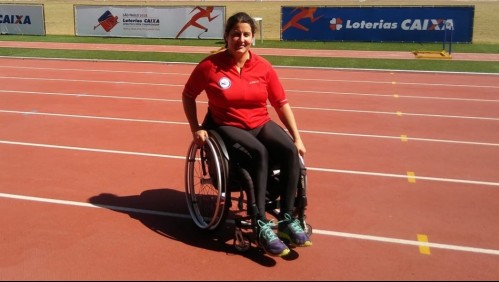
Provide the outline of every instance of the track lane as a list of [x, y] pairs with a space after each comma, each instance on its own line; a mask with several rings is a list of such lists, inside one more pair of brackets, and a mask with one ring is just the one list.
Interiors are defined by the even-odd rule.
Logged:
[[[18, 263], [5, 262], [5, 277], [13, 277], [27, 267], [36, 266], [43, 270], [34, 276], [53, 277], [124, 277], [185, 278], [187, 274], [180, 268], [187, 260], [191, 279], [210, 277], [226, 279], [227, 264], [248, 269], [257, 267], [258, 271], [233, 274], [235, 279], [309, 279], [312, 272], [315, 279], [370, 279], [376, 277], [408, 279], [407, 272], [415, 279], [479, 277], [486, 280], [497, 277], [498, 256], [480, 252], [480, 248], [497, 251], [496, 229], [494, 200], [499, 190], [486, 186], [425, 181], [408, 182], [406, 178], [326, 172], [310, 168], [309, 218], [319, 232], [314, 238], [315, 247], [299, 250], [295, 260], [284, 261], [255, 254], [243, 255], [230, 253], [231, 247], [194, 233], [189, 219], [165, 216], [145, 216], [139, 212], [60, 205], [1, 197], [2, 207], [8, 216], [2, 218], [2, 226], [12, 226], [7, 235], [20, 244], [26, 241], [31, 242], [16, 259]], [[159, 207], [174, 212], [182, 210], [183, 198], [182, 160], [140, 155], [27, 146], [1, 143], [0, 150], [6, 161], [0, 163], [2, 192], [18, 193], [22, 191], [45, 199], [52, 198], [98, 205], [112, 205], [155, 209]], [[163, 148], [154, 146], [156, 139], [148, 137], [148, 129], [161, 139], [163, 129], [187, 126], [96, 120], [2, 112], [0, 116], [1, 123], [11, 126], [4, 137], [26, 138], [80, 145], [98, 144], [128, 148]], [[71, 98], [32, 101], [33, 96], [24, 95], [24, 100], [16, 98], [1, 99], [8, 108], [41, 108], [69, 114], [75, 110], [82, 114], [106, 113], [111, 116], [164, 118], [162, 109], [170, 108], [170, 103], [123, 103], [100, 98], [77, 103]], [[380, 152], [392, 160], [403, 159], [400, 155], [390, 155], [393, 139], [384, 143], [368, 138], [327, 137], [337, 151], [323, 150], [322, 135], [304, 134], [308, 145], [307, 164], [317, 163], [319, 158], [314, 152], [333, 153], [340, 160], [359, 147], [355, 157], [343, 161], [359, 161], [357, 169], [365, 163], [375, 162], [381, 168], [386, 160], [375, 156]], [[315, 128], [320, 120], [322, 129], [346, 129], [345, 133], [353, 133], [357, 127], [362, 132], [381, 133], [375, 130], [386, 129], [386, 116], [370, 115], [357, 119], [362, 114], [319, 115], [313, 116], [311, 111], [296, 110], [301, 129]], [[419, 253], [416, 236], [419, 232], [427, 234], [431, 243], [448, 244], [449, 249], [433, 245], [430, 256]], [[20, 230], [13, 224], [17, 215], [8, 212], [10, 207], [21, 211], [16, 220], [28, 223], [33, 235], [41, 239], [34, 243], [29, 236], [15, 237]], [[179, 150], [188, 143], [177, 144], [174, 140], [188, 138], [181, 130], [172, 130], [172, 150]], [[412, 142], [405, 144], [397, 140], [396, 151], [403, 153], [414, 150]], [[412, 121], [413, 131], [437, 128], [428, 126], [436, 120], [430, 117], [423, 127]], [[95, 135], [89, 134], [82, 140], [68, 133], [89, 133], [93, 127]], [[164, 197], [180, 205], [160, 206]], [[72, 88], [72, 83], [51, 86], [55, 89]], [[182, 114], [170, 109], [165, 120]], [[458, 145], [441, 147], [450, 155]], [[398, 243], [394, 240], [381, 241], [386, 238], [405, 240], [414, 244]], [[480, 132], [474, 137], [488, 132], [480, 120]], [[438, 146], [422, 143], [420, 150]], [[108, 254], [120, 255], [109, 263]], [[42, 134], [42, 128], [50, 128], [51, 133]], [[400, 119], [393, 119], [392, 123], [402, 126]], [[55, 242], [45, 246], [42, 238]], [[447, 130], [432, 135], [446, 136]], [[365, 120], [359, 128], [355, 120]], [[496, 135], [489, 133], [488, 139], [495, 139]], [[354, 148], [345, 151], [336, 146]], [[94, 269], [84, 273], [81, 267]], [[18, 85], [3, 84], [12, 89]], [[379, 127], [372, 116], [378, 116]], [[66, 269], [63, 274], [55, 269]], [[45, 254], [43, 261], [39, 253]]]

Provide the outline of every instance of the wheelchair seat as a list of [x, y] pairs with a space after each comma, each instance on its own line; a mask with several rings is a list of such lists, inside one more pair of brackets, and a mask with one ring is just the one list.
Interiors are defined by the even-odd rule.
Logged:
[[[250, 174], [233, 155], [226, 146], [221, 136], [213, 129], [208, 129], [208, 138], [204, 144], [200, 146], [193, 141], [190, 145], [186, 156], [185, 173], [185, 185], [186, 199], [190, 214], [198, 230], [210, 232], [218, 230], [225, 222], [232, 205], [232, 193], [239, 191], [238, 208], [241, 212], [245, 208], [244, 203], [246, 203], [246, 216], [235, 217], [235, 233], [234, 246], [241, 251], [247, 250], [252, 242], [256, 242], [256, 219], [258, 215], [253, 184]], [[295, 216], [300, 219], [303, 229], [311, 236], [312, 228], [305, 220], [305, 212], [307, 203], [306, 194], [306, 169], [302, 161], [301, 176], [295, 203]], [[279, 168], [272, 166], [268, 180], [266, 212], [276, 216], [279, 209]], [[246, 229], [252, 232], [242, 232]]]

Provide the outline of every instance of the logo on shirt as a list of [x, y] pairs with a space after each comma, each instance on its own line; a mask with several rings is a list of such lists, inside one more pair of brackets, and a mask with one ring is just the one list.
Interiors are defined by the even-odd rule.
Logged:
[[231, 87], [231, 81], [226, 77], [222, 77], [219, 81], [218, 83], [221, 88], [223, 89], [227, 89]]

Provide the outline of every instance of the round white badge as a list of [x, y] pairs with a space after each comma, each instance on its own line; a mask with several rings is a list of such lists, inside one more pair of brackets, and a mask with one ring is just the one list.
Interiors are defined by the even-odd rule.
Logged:
[[226, 77], [222, 77], [219, 81], [218, 83], [219, 85], [222, 89], [226, 89], [230, 88], [231, 84], [231, 81]]

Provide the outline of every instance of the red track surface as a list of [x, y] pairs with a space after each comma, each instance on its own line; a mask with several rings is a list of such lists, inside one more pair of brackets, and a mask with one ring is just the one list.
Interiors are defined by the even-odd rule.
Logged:
[[499, 76], [493, 75], [277, 68], [292, 105], [308, 151], [305, 159], [308, 169], [308, 221], [314, 227], [313, 247], [295, 249], [289, 259], [268, 257], [255, 250], [240, 254], [232, 246], [231, 225], [214, 237], [196, 232], [186, 207], [183, 181], [184, 159], [191, 136], [180, 103], [180, 93], [193, 65], [185, 64], [47, 60], [0, 58], [0, 238], [0, 279], [8, 280], [499, 280], [499, 204]]

